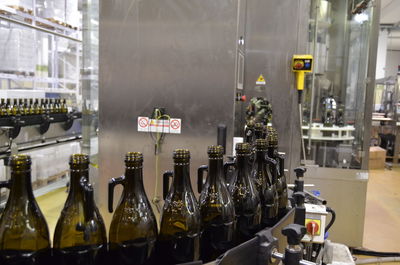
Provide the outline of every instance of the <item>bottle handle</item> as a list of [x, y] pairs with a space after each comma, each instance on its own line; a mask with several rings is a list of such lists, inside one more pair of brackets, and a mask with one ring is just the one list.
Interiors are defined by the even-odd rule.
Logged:
[[163, 175], [163, 196], [164, 200], [165, 200], [168, 194], [169, 190], [170, 183], [169, 182], [170, 178], [174, 177], [173, 176], [173, 172], [171, 171], [165, 171]]
[[11, 180], [6, 180], [8, 181], [0, 181], [0, 189], [3, 188], [5, 188], [10, 189], [11, 187]]
[[115, 186], [119, 185], [119, 184], [123, 185], [124, 184], [125, 176], [122, 176], [117, 178], [113, 178], [109, 181], [108, 188], [108, 209], [111, 214], [113, 211], [114, 192]]
[[84, 202], [86, 206], [84, 209], [85, 219], [86, 219], [88, 220], [93, 219], [94, 215], [95, 208], [94, 201], [94, 191], [92, 186], [88, 181], [86, 177], [81, 177], [80, 184], [84, 194]]
[[204, 172], [207, 171], [208, 173], [208, 167], [207, 165], [203, 165], [198, 168], [198, 180], [197, 184], [198, 188], [198, 193], [202, 193], [201, 192], [203, 188], [204, 178]]
[[236, 169], [236, 165], [235, 161], [229, 161], [225, 162], [223, 167], [225, 180], [226, 182], [227, 180], [228, 171], [231, 167], [234, 168], [235, 171]]
[[86, 207], [84, 207], [85, 225], [81, 228], [83, 228], [83, 236], [85, 241], [88, 242], [90, 239], [92, 233], [97, 231], [98, 230], [98, 226], [94, 219], [96, 210], [96, 208], [94, 200], [94, 191], [93, 187], [89, 182], [86, 177], [82, 177], [80, 181], [81, 187], [83, 189], [84, 195], [84, 203]]

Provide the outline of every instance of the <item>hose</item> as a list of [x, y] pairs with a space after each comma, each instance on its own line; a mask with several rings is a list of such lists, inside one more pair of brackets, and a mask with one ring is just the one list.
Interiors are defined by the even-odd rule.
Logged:
[[325, 229], [325, 233], [328, 232], [328, 231], [334, 223], [336, 219], [336, 215], [335, 211], [331, 208], [330, 207], [326, 207], [326, 211], [330, 213], [331, 213], [331, 219], [329, 223], [326, 227]]
[[376, 264], [392, 262], [398, 262], [400, 261], [400, 257], [382, 257], [378, 258], [366, 259], [357, 260], [356, 263], [357, 264]]
[[358, 248], [353, 248], [352, 251], [353, 254], [356, 255], [374, 256], [377, 257], [400, 257], [400, 253], [398, 252], [381, 252], [364, 249]]

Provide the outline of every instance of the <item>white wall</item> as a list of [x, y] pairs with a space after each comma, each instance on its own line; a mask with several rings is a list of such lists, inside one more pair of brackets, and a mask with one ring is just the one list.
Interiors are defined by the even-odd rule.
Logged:
[[389, 50], [387, 51], [386, 64], [386, 70], [385, 68], [386, 75], [385, 75], [386, 77], [391, 76], [395, 76], [397, 75], [398, 67], [400, 64], [400, 51], [393, 51]]

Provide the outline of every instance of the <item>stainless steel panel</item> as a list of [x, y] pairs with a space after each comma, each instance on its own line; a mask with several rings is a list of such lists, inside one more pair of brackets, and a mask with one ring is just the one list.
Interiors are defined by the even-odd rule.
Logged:
[[[216, 143], [218, 123], [225, 123], [228, 127], [227, 153], [231, 153], [233, 124], [238, 16], [238, 1], [232, 0], [171, 0], [167, 1], [145, 0], [114, 0], [100, 2], [100, 43], [99, 142], [99, 157], [100, 175], [98, 185], [99, 205], [108, 222], [110, 217], [106, 212], [106, 192], [108, 180], [123, 173], [123, 154], [128, 151], [140, 151], [144, 153], [144, 181], [146, 190], [150, 199], [156, 195], [161, 196], [161, 172], [172, 168], [172, 151], [176, 148], [190, 148], [192, 155], [192, 163], [191, 172], [193, 185], [197, 166], [206, 163], [206, 146]], [[171, 117], [182, 118], [182, 135], [166, 135], [158, 161], [160, 170], [155, 169], [154, 143], [149, 134], [137, 132], [136, 120], [138, 116], [150, 116], [153, 107], [165, 107]], [[160, 182], [156, 188], [156, 177]]]
[[356, 170], [351, 170], [328, 168], [308, 167], [305, 179], [306, 184], [315, 184], [315, 187], [309, 190], [319, 190], [323, 198], [327, 200], [328, 204], [336, 213], [336, 220], [329, 233], [329, 239], [334, 242], [342, 243], [349, 246], [357, 247], [361, 247], [363, 243], [366, 196], [368, 181], [368, 171]]
[[[273, 112], [273, 125], [277, 128], [280, 140], [279, 145], [280, 150], [288, 154], [287, 161], [287, 166], [292, 174], [294, 168], [300, 164], [300, 126], [294, 75], [291, 71], [291, 59], [294, 54], [302, 54], [306, 53], [308, 37], [308, 21], [310, 6], [310, 1], [298, 0], [247, 0], [246, 42], [245, 81], [245, 92], [248, 98], [260, 96], [267, 97], [272, 104]], [[266, 87], [256, 88], [256, 81], [261, 73], [266, 79]]]

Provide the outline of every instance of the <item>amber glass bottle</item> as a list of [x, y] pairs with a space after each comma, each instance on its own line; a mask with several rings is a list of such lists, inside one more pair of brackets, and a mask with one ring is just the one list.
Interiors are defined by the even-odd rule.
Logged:
[[119, 184], [122, 184], [124, 188], [120, 201], [113, 216], [109, 233], [109, 249], [110, 257], [114, 264], [119, 265], [126, 265], [133, 264], [138, 265], [153, 264], [154, 254], [154, 250], [157, 234], [157, 223], [150, 203], [145, 192], [143, 181], [143, 155], [139, 152], [128, 152], [125, 157], [125, 172], [124, 176], [116, 179], [112, 179], [109, 184], [109, 211], [113, 212], [113, 203], [114, 187]]
[[203, 262], [208, 262], [214, 260], [222, 254], [234, 246], [235, 238], [235, 210], [233, 202], [224, 180], [223, 163], [223, 146], [210, 146], [208, 150], [209, 159], [208, 174], [204, 187], [202, 184], [202, 171], [199, 171], [199, 176], [198, 184], [200, 184], [199, 190], [201, 190], [200, 201], [200, 208], [202, 224], [201, 249], [200, 251]]
[[29, 156], [23, 155], [11, 156], [10, 164], [11, 168], [11, 181], [0, 182], [0, 187], [10, 188], [10, 192], [6, 207], [0, 219], [0, 264], [9, 265], [50, 265], [51, 251], [49, 236], [49, 231], [44, 217], [34, 197], [31, 184], [31, 160]]
[[[189, 150], [183, 149], [176, 149], [173, 154], [174, 164], [174, 172], [166, 172], [164, 175], [164, 194], [165, 202], [161, 218], [160, 232], [157, 243], [157, 248], [158, 264], [164, 264], [168, 265], [184, 263], [199, 260], [201, 223], [200, 218], [200, 212], [197, 201], [193, 192], [190, 179], [190, 168], [189, 164], [190, 158], [190, 154]], [[173, 176], [172, 186], [169, 188], [169, 178]]]
[[250, 176], [249, 165], [249, 158], [251, 154], [251, 146], [247, 143], [238, 143], [236, 146], [236, 168], [233, 181], [230, 186], [230, 193], [234, 202], [236, 218], [237, 222], [236, 227], [236, 239], [238, 244], [242, 243], [252, 238], [259, 229], [261, 220], [261, 210], [260, 197], [253, 181]]
[[107, 241], [105, 225], [101, 216], [95, 204], [93, 196], [93, 189], [89, 183], [89, 156], [82, 154], [76, 154], [71, 156], [70, 163], [71, 174], [69, 194], [55, 229], [53, 249], [56, 265], [91, 265], [106, 264], [107, 248]]

